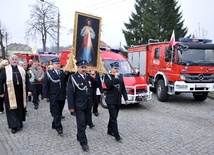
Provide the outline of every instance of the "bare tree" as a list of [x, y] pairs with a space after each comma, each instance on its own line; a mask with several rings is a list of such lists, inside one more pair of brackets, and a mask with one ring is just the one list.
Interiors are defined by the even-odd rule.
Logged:
[[32, 8], [30, 16], [30, 19], [25, 23], [27, 24], [26, 37], [28, 39], [30, 38], [35, 41], [36, 40], [41, 37], [42, 41], [43, 49], [43, 51], [46, 51], [46, 45], [48, 37], [50, 37], [50, 39], [56, 43], [57, 37], [57, 27], [58, 29], [57, 12], [58, 10], [54, 7], [54, 3], [52, 2], [44, 3], [37, 1], [38, 2], [33, 5], [30, 5], [31, 9]]
[[195, 34], [194, 32], [192, 36], [194, 37], [192, 38], [205, 39], [207, 38], [208, 31], [203, 28], [202, 29], [199, 22], [198, 26], [198, 30], [195, 30]]
[[6, 52], [4, 44], [5, 43], [7, 47], [8, 33], [6, 29], [3, 25], [1, 21], [0, 22], [0, 45], [2, 54], [2, 58], [5, 59], [6, 57]]

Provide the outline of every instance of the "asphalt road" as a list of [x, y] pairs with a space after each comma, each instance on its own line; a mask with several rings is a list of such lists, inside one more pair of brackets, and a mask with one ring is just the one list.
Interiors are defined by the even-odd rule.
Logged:
[[157, 101], [155, 93], [152, 100], [138, 105], [134, 105], [122, 106], [120, 112], [119, 111], [118, 123], [119, 130], [123, 139], [122, 142], [116, 142], [114, 138], [106, 134], [107, 130], [108, 116], [108, 111], [100, 106], [99, 107], [99, 111], [100, 115], [96, 118], [93, 114], [93, 120], [95, 127], [91, 129], [87, 128], [88, 144], [90, 148], [89, 152], [83, 152], [76, 138], [76, 124], [75, 117], [70, 115], [66, 105], [63, 112], [65, 118], [62, 122], [64, 129], [64, 134], [62, 137], [58, 135], [56, 131], [51, 128], [51, 124], [52, 118], [49, 112], [49, 103], [42, 101], [41, 102], [38, 110], [33, 110], [33, 103], [28, 103], [28, 109], [27, 120], [24, 124], [23, 129], [15, 134], [12, 134], [8, 128], [5, 113], [0, 116], [0, 155], [6, 154], [11, 155], [80, 155], [84, 154], [95, 155], [176, 155], [214, 155], [214, 105], [213, 100], [209, 98], [203, 102], [196, 102], [193, 98], [191, 94], [182, 94], [178, 96], [173, 96], [169, 98], [169, 101], [164, 103]]

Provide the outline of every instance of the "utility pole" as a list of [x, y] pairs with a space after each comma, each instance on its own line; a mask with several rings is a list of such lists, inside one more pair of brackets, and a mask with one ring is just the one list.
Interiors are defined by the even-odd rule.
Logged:
[[2, 58], [5, 59], [5, 48], [3, 44], [3, 36], [4, 38], [2, 30], [0, 27], [0, 43], [2, 55]]
[[58, 11], [58, 18], [57, 31], [57, 53], [59, 56], [59, 46], [60, 34], [59, 36], [60, 32], [60, 17], [59, 8]]

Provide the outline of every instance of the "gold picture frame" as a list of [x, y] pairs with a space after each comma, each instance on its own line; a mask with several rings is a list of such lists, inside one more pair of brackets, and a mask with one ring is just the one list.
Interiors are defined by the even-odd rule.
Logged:
[[93, 70], [97, 71], [101, 69], [102, 67], [102, 63], [100, 63], [101, 56], [100, 53], [100, 47], [101, 27], [101, 21], [102, 21], [101, 17], [94, 16], [92, 15], [79, 12], [75, 12], [74, 30], [73, 41], [73, 53], [75, 58], [77, 62], [81, 60], [86, 60], [88, 63], [88, 70]]

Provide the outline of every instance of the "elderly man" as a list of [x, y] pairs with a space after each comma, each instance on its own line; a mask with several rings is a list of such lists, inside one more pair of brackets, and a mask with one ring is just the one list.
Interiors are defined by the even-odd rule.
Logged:
[[[18, 66], [18, 57], [14, 55], [12, 56], [11, 56], [9, 60], [10, 64], [4, 68], [2, 70], [0, 74], [0, 97], [5, 97], [5, 101], [6, 113], [8, 125], [12, 130], [11, 131], [12, 133], [16, 133], [17, 131], [23, 127], [23, 121], [25, 121], [26, 100], [26, 95], [30, 96], [31, 94], [31, 86], [25, 71], [22, 67]], [[4, 84], [5, 86], [5, 92], [4, 89]]]
[[32, 66], [29, 71], [31, 75], [30, 81], [32, 86], [33, 92], [33, 97], [34, 109], [38, 109], [39, 101], [39, 96], [41, 93], [42, 83], [41, 83], [44, 76], [44, 72], [40, 66], [39, 65], [38, 61], [34, 61]]

